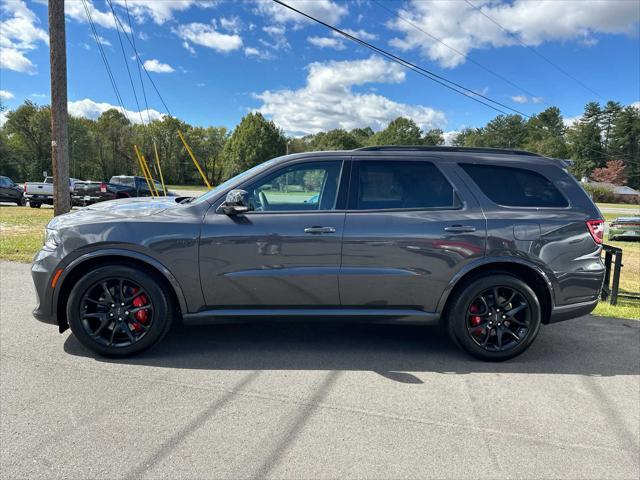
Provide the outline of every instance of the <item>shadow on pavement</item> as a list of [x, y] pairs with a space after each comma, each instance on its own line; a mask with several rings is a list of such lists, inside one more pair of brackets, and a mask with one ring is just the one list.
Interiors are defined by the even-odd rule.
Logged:
[[490, 363], [475, 360], [456, 348], [438, 328], [419, 326], [324, 323], [267, 323], [223, 325], [175, 329], [156, 347], [135, 357], [124, 359], [101, 358], [86, 349], [70, 334], [63, 347], [68, 354], [94, 358], [102, 362], [186, 369], [233, 370], [287, 370], [374, 371], [387, 378], [404, 383], [423, 383], [417, 377], [406, 372], [433, 372], [456, 374], [489, 372], [502, 373], [573, 374], [595, 376], [640, 375], [640, 321], [585, 316], [579, 319], [543, 327], [534, 345], [521, 356], [506, 362]]

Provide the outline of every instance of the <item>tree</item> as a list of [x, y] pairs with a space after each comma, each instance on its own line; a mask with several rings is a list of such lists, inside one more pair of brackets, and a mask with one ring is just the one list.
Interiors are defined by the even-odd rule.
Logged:
[[601, 112], [599, 104], [595, 102], [591, 102], [585, 106], [585, 110], [580, 120], [572, 127], [568, 130], [567, 134], [571, 148], [571, 157], [574, 160], [571, 167], [572, 173], [579, 178], [590, 175], [593, 169], [604, 163], [604, 155], [601, 140], [602, 137], [600, 124]]
[[527, 130], [526, 125], [523, 119], [520, 115], [498, 115], [486, 125], [482, 134], [484, 138], [483, 142], [486, 146], [496, 148], [506, 148], [513, 149], [524, 148], [527, 136]]
[[431, 129], [425, 133], [422, 141], [423, 145], [430, 145], [434, 146], [439, 145], [444, 145], [444, 140], [443, 131], [440, 129]]
[[130, 123], [123, 113], [115, 109], [109, 109], [101, 114], [94, 125], [94, 136], [96, 143], [96, 147], [97, 158], [103, 178], [108, 179], [112, 176], [120, 174], [131, 174], [134, 160], [134, 153], [131, 147], [132, 143], [132, 132]]
[[242, 119], [225, 145], [222, 152], [223, 172], [223, 179], [226, 179], [269, 159], [285, 154], [286, 150], [286, 140], [281, 130], [271, 121], [267, 121], [261, 113], [250, 113]]
[[600, 118], [600, 124], [602, 135], [602, 147], [605, 154], [608, 158], [609, 152], [609, 148], [611, 141], [612, 131], [617, 118], [622, 109], [620, 102], [608, 101], [602, 110]]
[[612, 129], [609, 150], [611, 157], [623, 160], [626, 166], [626, 170], [629, 180], [629, 185], [633, 188], [640, 188], [640, 109], [632, 106], [628, 106], [620, 111], [616, 118], [615, 122]]
[[562, 116], [558, 107], [550, 107], [540, 113], [532, 116], [527, 123], [527, 139], [525, 145], [525, 149], [546, 156], [563, 159], [568, 157], [569, 153], [565, 138], [565, 128]]
[[388, 126], [383, 130], [378, 132], [370, 138], [373, 145], [420, 145], [423, 143], [421, 130], [413, 120], [402, 117], [399, 117], [390, 122]]
[[342, 129], [336, 129], [326, 132], [322, 132], [315, 135], [311, 143], [312, 150], [316, 150], [320, 151], [327, 150], [351, 150], [362, 146], [352, 134]]
[[482, 147], [486, 146], [484, 136], [484, 128], [465, 128], [455, 136], [452, 140], [452, 145], [462, 147]]
[[611, 183], [615, 185], [625, 185], [627, 182], [627, 177], [625, 171], [625, 163], [621, 160], [612, 160], [606, 163], [606, 167], [597, 168], [592, 172], [591, 178], [596, 181], [599, 182]]
[[366, 127], [364, 128], [358, 128], [352, 129], [349, 133], [355, 138], [356, 142], [362, 146], [366, 146], [370, 144], [371, 139], [374, 134], [374, 132], [371, 127]]
[[14, 111], [7, 112], [7, 119], [3, 129], [11, 138], [11, 146], [21, 153], [17, 161], [22, 164], [17, 168], [22, 171], [25, 179], [32, 180], [42, 180], [42, 171], [51, 172], [51, 115], [49, 106], [39, 106], [28, 100]]

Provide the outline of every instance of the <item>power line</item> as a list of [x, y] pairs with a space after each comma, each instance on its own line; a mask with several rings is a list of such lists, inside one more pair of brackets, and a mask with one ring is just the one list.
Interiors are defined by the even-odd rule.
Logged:
[[526, 89], [477, 61], [467, 55], [444, 41], [420, 27], [410, 20], [389, 8], [377, 0], [373, 0], [373, 2], [386, 11], [404, 22], [420, 32], [451, 50], [460, 56], [504, 82], [512, 86], [533, 98], [539, 98], [539, 96], [534, 94]]
[[347, 38], [407, 68], [453, 91], [506, 115], [506, 112], [494, 106], [479, 99], [478, 97], [512, 111], [524, 117], [529, 118], [530, 116], [524, 113], [481, 94], [415, 64], [367, 42], [325, 22], [295, 8], [279, 0], [272, 0], [276, 3], [334, 31]]
[[139, 76], [139, 78], [143, 94], [148, 121], [149, 124], [151, 122], [148, 103], [140, 66], [140, 62], [138, 52], [136, 47], [135, 38], [135, 33], [132, 26], [131, 18], [128, 6], [127, 0], [125, 0], [125, 7], [127, 15], [128, 22], [131, 33], [132, 43], [134, 51], [136, 58], [136, 64]]
[[[171, 113], [167, 105], [159, 91], [156, 85], [141, 59], [137, 51], [138, 50], [134, 50], [136, 57], [142, 66], [142, 68], [145, 72], [153, 87], [169, 116], [171, 116]], [[115, 14], [115, 19], [116, 21], [124, 31], [125, 29], [117, 14]], [[129, 37], [125, 36], [132, 47], [133, 49], [133, 44]], [[112, 7], [112, 0], [107, 0], [107, 3]]]
[[123, 115], [129, 120], [127, 113], [116, 83], [115, 78], [112, 72], [107, 58], [102, 47], [102, 45], [99, 40], [99, 36], [87, 5], [86, 0], [82, 0], [83, 5], [97, 46], [99, 50], [111, 84], [114, 90], [115, 95], [118, 102], [122, 110]]
[[[140, 118], [142, 125], [144, 122], [137, 95], [133, 80], [131, 74], [128, 63], [128, 60], [125, 52], [124, 47], [120, 33], [117, 23], [116, 24], [116, 29], [123, 58], [132, 89], [136, 105]], [[115, 21], [115, 11], [110, 3], [112, 13]]]
[[605, 99], [597, 92], [585, 84], [580, 80], [541, 53], [536, 49], [526, 44], [515, 34], [504, 27], [494, 19], [483, 11], [481, 8], [475, 5], [468, 0], [464, 0], [467, 4], [476, 10], [482, 15], [502, 30], [508, 35], [516, 40], [521, 45], [534, 53], [551, 65], [566, 76], [594, 94], [601, 99]]

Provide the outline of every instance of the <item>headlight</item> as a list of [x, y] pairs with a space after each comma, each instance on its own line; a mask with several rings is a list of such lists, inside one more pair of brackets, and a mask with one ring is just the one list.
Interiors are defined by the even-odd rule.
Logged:
[[51, 229], [46, 228], [44, 232], [44, 249], [53, 251], [61, 244], [59, 234], [57, 230]]

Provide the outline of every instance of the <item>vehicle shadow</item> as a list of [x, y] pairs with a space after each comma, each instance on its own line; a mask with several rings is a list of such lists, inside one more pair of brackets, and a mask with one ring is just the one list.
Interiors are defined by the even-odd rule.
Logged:
[[455, 374], [493, 372], [506, 373], [536, 373], [604, 376], [640, 374], [640, 321], [585, 316], [579, 319], [543, 327], [534, 345], [522, 355], [507, 362], [491, 363], [475, 360], [456, 348], [439, 328], [418, 326], [327, 323], [265, 323], [224, 325], [184, 328], [173, 331], [156, 347], [140, 355], [125, 359], [111, 359], [97, 356], [85, 348], [70, 334], [63, 347], [68, 354], [95, 358], [102, 362], [185, 369], [236, 370], [285, 370], [374, 371], [390, 379], [404, 383], [423, 383], [408, 372], [433, 372]]

